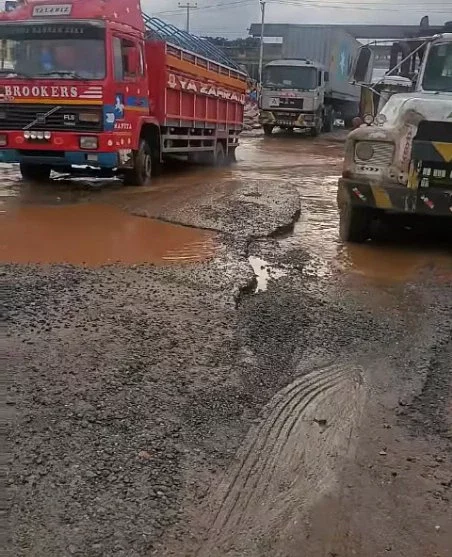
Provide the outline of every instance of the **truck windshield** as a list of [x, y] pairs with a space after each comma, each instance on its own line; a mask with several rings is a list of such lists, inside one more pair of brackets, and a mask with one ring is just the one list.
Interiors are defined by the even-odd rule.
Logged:
[[295, 66], [269, 66], [264, 70], [263, 83], [264, 87], [272, 88], [270, 87], [285, 89], [296, 89], [309, 90], [317, 88], [317, 70], [314, 68]]
[[423, 89], [429, 91], [452, 92], [452, 43], [440, 44], [432, 47], [428, 58], [423, 81]]
[[97, 25], [73, 23], [35, 23], [31, 24], [0, 24], [0, 79], [11, 78], [40, 78], [47, 77], [51, 79], [79, 79], [100, 80], [105, 78], [106, 69], [105, 56], [105, 28]]

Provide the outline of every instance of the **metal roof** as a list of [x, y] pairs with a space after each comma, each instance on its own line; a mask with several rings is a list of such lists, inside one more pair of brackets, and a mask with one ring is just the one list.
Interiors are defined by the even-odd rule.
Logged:
[[227, 67], [232, 68], [242, 73], [243, 71], [238, 64], [231, 60], [222, 50], [211, 43], [208, 40], [189, 33], [178, 28], [158, 18], [151, 17], [143, 13], [143, 17], [145, 24], [146, 34], [146, 38], [164, 41], [172, 45], [188, 51]]
[[[265, 25], [263, 34], [267, 37], [284, 37], [290, 29], [299, 29], [301, 33], [303, 29], [319, 27], [334, 29], [342, 29], [354, 37], [362, 39], [400, 39], [414, 37], [418, 36], [422, 33], [429, 35], [439, 34], [445, 30], [444, 26], [431, 26], [420, 31], [420, 25], [390, 25], [340, 24], [333, 25], [317, 24], [274, 24], [270, 23]], [[252, 36], [259, 37], [261, 32], [261, 24], [257, 23], [251, 25], [249, 33]]]

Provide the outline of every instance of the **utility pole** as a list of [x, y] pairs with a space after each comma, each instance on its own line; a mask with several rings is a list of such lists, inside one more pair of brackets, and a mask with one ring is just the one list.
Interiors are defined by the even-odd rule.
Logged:
[[264, 38], [265, 16], [266, 0], [260, 0], [261, 16], [261, 31], [260, 44], [259, 67], [259, 84], [262, 85], [263, 75], [263, 68], [264, 46]]
[[186, 19], [186, 31], [190, 33], [190, 11], [191, 9], [195, 9], [197, 8], [197, 4], [196, 2], [192, 3], [191, 2], [187, 2], [184, 4], [180, 2], [179, 2], [178, 6], [180, 7], [178, 8], [182, 8], [186, 9], [186, 14], [187, 12]]

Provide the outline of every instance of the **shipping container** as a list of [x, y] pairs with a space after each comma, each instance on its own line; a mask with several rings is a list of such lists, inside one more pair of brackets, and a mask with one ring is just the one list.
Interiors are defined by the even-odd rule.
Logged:
[[305, 58], [321, 64], [329, 71], [330, 77], [328, 94], [335, 100], [353, 101], [358, 102], [360, 95], [360, 88], [351, 84], [351, 76], [354, 60], [357, 54], [360, 44], [354, 37], [344, 30], [336, 27], [328, 26], [320, 27], [298, 25], [294, 26], [288, 25], [283, 40], [282, 52], [284, 59]]

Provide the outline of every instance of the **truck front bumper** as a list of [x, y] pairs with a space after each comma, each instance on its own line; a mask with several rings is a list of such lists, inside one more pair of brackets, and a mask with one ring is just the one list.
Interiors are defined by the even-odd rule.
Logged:
[[314, 115], [302, 113], [299, 114], [290, 112], [286, 113], [283, 112], [261, 111], [259, 117], [259, 123], [262, 125], [268, 125], [288, 127], [311, 128], [316, 127], [317, 122]]
[[388, 185], [370, 184], [361, 181], [350, 179], [339, 179], [338, 204], [349, 203], [355, 206], [372, 208], [394, 213], [414, 214], [452, 217], [452, 190], [444, 188], [425, 188], [413, 189], [400, 185], [392, 184]]
[[51, 166], [52, 168], [65, 167], [75, 165], [109, 169], [117, 168], [119, 164], [117, 153], [92, 151], [94, 152], [80, 151], [33, 151], [10, 149], [0, 149], [0, 163], [25, 163]]

